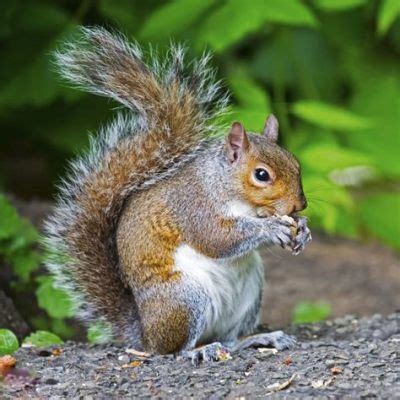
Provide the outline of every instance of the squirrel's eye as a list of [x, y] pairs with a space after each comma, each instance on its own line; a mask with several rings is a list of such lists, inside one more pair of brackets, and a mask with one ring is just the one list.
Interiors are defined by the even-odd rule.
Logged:
[[255, 179], [260, 182], [267, 182], [270, 180], [270, 176], [266, 169], [262, 168], [257, 168], [256, 170], [255, 168], [254, 175]]

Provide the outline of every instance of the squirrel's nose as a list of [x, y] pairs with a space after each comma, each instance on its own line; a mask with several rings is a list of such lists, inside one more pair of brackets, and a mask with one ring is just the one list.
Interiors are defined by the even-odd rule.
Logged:
[[297, 212], [304, 210], [307, 206], [307, 200], [303, 192], [299, 195], [299, 196], [298, 200], [295, 202], [292, 213]]

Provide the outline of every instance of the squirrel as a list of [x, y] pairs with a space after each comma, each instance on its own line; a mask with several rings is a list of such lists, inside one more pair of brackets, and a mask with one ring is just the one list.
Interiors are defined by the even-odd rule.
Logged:
[[82, 28], [80, 39], [68, 43], [56, 53], [56, 63], [62, 75], [79, 88], [114, 99], [126, 107], [111, 124], [101, 129], [96, 138], [92, 138], [89, 152], [72, 163], [69, 175], [62, 182], [55, 210], [46, 223], [45, 244], [50, 255], [47, 266], [54, 275], [57, 283], [68, 291], [75, 300], [77, 314], [86, 322], [106, 321], [111, 328], [113, 337], [138, 350], [161, 354], [186, 354], [194, 362], [217, 359], [221, 351], [232, 351], [254, 345], [271, 345], [281, 350], [294, 344], [294, 338], [279, 331], [252, 335], [258, 327], [263, 280], [263, 265], [257, 249], [260, 245], [281, 245], [297, 255], [312, 238], [305, 219], [296, 213], [306, 208], [299, 163], [293, 155], [278, 145], [278, 120], [270, 114], [262, 134], [248, 133], [240, 122], [234, 122], [223, 139], [216, 134], [221, 132], [220, 115], [227, 111], [228, 99], [210, 66], [210, 55], [185, 65], [183, 48], [172, 45], [163, 62], [153, 53], [144, 55], [137, 44], [129, 42], [123, 35], [98, 27]]

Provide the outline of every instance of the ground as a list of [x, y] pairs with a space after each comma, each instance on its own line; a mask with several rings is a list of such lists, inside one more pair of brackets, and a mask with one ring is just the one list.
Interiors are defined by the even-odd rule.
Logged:
[[185, 398], [189, 397], [214, 399], [223, 397], [233, 399], [295, 396], [300, 397], [311, 396], [337, 398], [400, 398], [400, 313], [383, 317], [379, 315], [359, 319], [349, 316], [325, 323], [297, 327], [290, 331], [298, 337], [297, 348], [276, 353], [266, 349], [253, 349], [242, 351], [226, 361], [210, 362], [195, 367], [188, 361], [171, 356], [141, 357], [131, 354], [121, 347], [68, 343], [64, 346], [46, 351], [33, 348], [20, 349], [15, 355], [20, 369], [26, 369], [22, 383], [14, 380], [0, 387], [1, 398], [82, 398], [86, 399], [131, 398]]

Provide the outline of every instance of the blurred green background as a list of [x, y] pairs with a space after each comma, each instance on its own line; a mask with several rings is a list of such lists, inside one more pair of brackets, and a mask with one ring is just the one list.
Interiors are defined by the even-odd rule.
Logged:
[[[88, 142], [88, 132], [111, 120], [116, 103], [68, 88], [59, 80], [52, 64], [52, 53], [62, 42], [73, 36], [80, 25], [100, 25], [118, 29], [147, 48], [149, 44], [163, 50], [171, 41], [184, 43], [188, 49], [188, 59], [198, 56], [206, 49], [214, 53], [213, 61], [224, 84], [232, 93], [232, 111], [226, 122], [241, 120], [248, 130], [260, 131], [268, 112], [274, 112], [281, 123], [281, 143], [296, 154], [303, 166], [304, 186], [309, 202], [308, 214], [312, 226], [328, 233], [361, 239], [374, 237], [395, 249], [400, 248], [400, 0], [220, 0], [136, 1], [132, 0], [36, 1], [2, 0], [0, 6], [0, 191], [26, 199], [37, 198], [50, 199], [54, 195], [56, 182], [65, 171], [66, 161], [83, 150]], [[38, 263], [37, 255], [30, 247], [38, 238], [16, 215], [5, 198], [0, 196], [0, 252], [12, 264], [21, 281], [27, 282]], [[45, 300], [56, 298], [47, 277], [41, 276], [37, 284], [40, 305], [58, 321], [70, 314], [60, 312]]]

